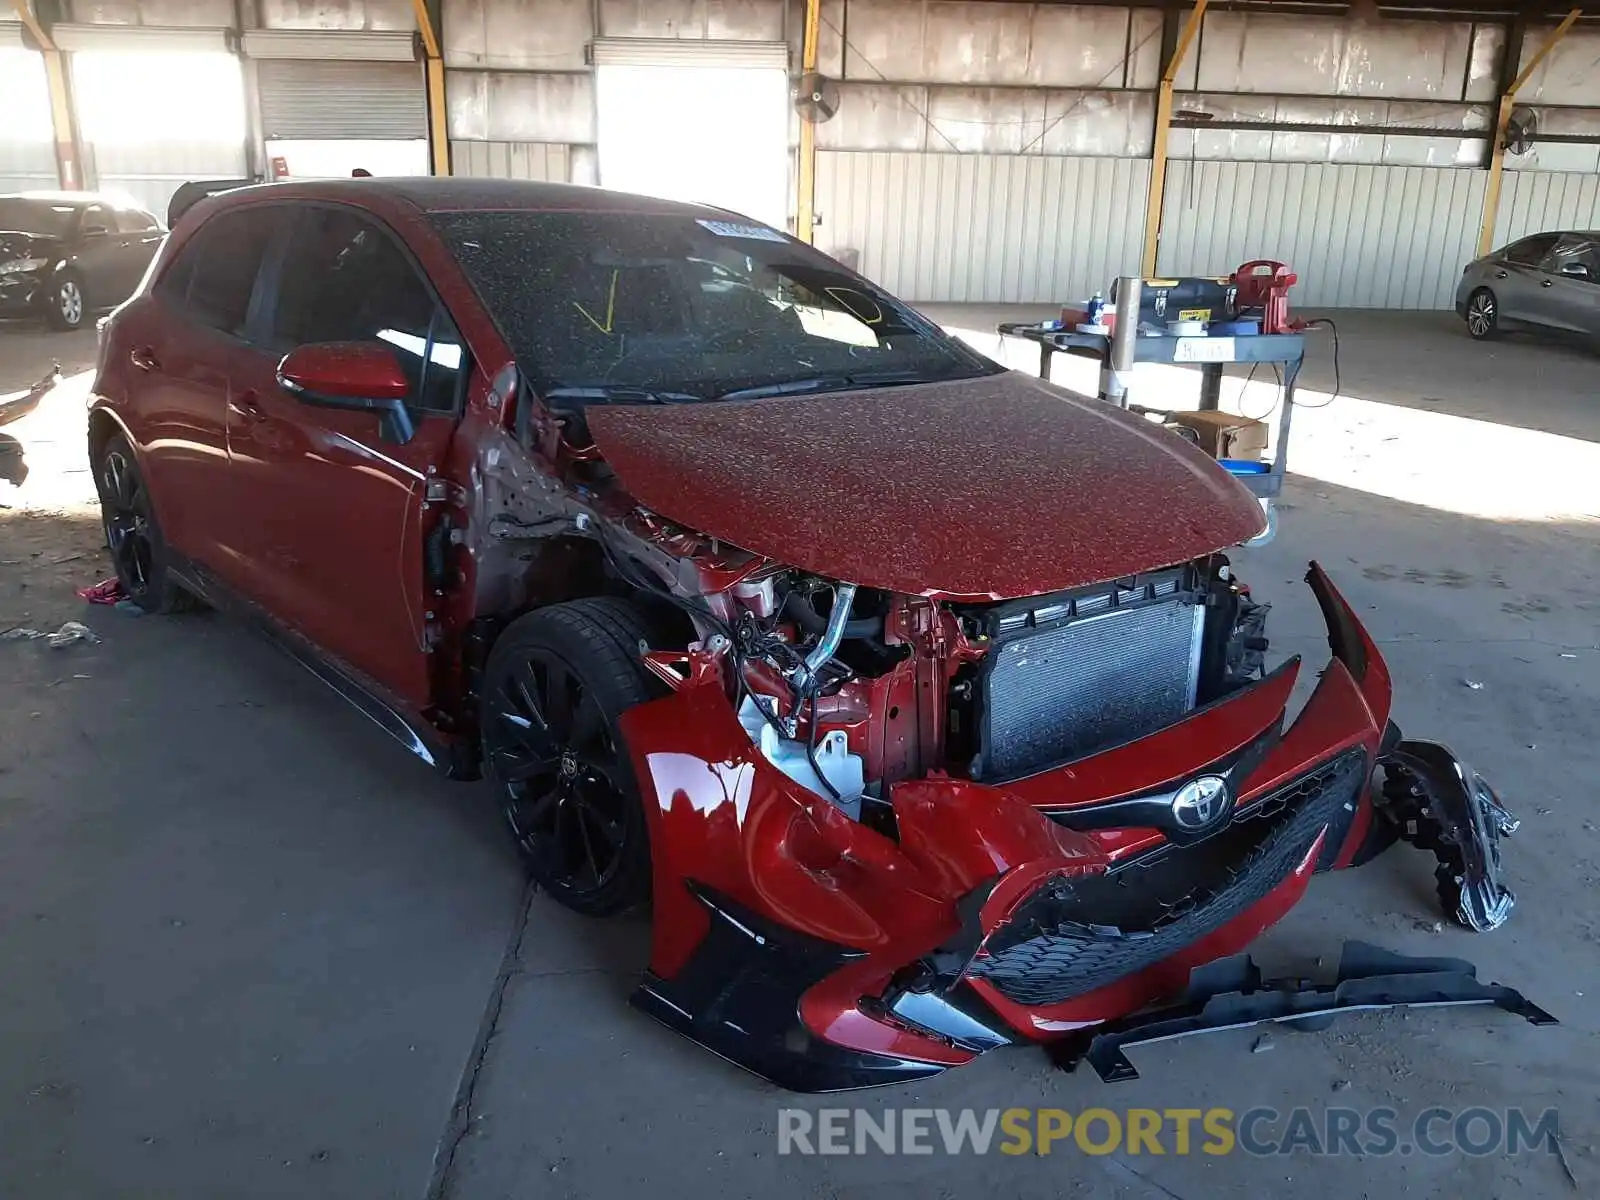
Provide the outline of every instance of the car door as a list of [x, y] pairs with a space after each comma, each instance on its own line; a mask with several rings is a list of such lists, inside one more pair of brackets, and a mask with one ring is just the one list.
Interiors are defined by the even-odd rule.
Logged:
[[1544, 325], [1546, 281], [1548, 277], [1543, 269], [1546, 258], [1557, 244], [1558, 233], [1541, 233], [1523, 239], [1507, 247], [1488, 273], [1488, 282], [1500, 304], [1500, 319]]
[[237, 587], [244, 583], [236, 541], [240, 529], [228, 494], [227, 413], [234, 378], [250, 372], [258, 359], [275, 362], [244, 337], [266, 251], [286, 219], [282, 208], [252, 206], [223, 211], [210, 218], [180, 249], [146, 295], [117, 315], [105, 353], [122, 389], [131, 432], [144, 451], [145, 469], [164, 535], [175, 550]]
[[237, 481], [232, 491], [248, 524], [249, 542], [244, 551], [253, 590], [277, 616], [331, 655], [419, 709], [431, 701], [430, 622], [432, 587], [423, 578], [428, 487], [453, 435], [467, 373], [464, 346], [454, 324], [398, 237], [363, 211], [345, 205], [299, 205], [280, 260], [271, 271], [263, 311], [263, 337], [277, 355], [304, 345], [334, 342], [380, 343], [392, 350], [411, 382], [412, 436], [401, 445], [383, 438], [377, 414], [306, 405], [280, 386], [274, 373], [263, 369], [235, 392], [228, 411], [230, 470]]
[[1596, 305], [1600, 292], [1594, 272], [1597, 265], [1596, 243], [1589, 234], [1567, 233], [1562, 235], [1541, 264], [1540, 294], [1533, 301], [1541, 325], [1584, 334], [1600, 334], [1600, 308]]
[[77, 233], [77, 249], [72, 266], [79, 276], [88, 305], [96, 308], [109, 306], [126, 297], [127, 291], [120, 290], [125, 268], [123, 264], [121, 240], [111, 209], [106, 204], [92, 203], [84, 208], [79, 217]]
[[116, 210], [119, 262], [119, 275], [117, 295], [108, 302], [119, 303], [133, 293], [140, 283], [166, 235], [152, 214], [134, 207], [123, 207]]

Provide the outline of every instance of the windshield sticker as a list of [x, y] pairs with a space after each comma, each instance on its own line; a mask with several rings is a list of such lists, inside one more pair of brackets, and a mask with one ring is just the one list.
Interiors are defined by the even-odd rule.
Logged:
[[601, 333], [609, 336], [613, 332], [617, 286], [620, 270], [613, 269], [606, 303], [605, 320], [603, 324], [582, 304], [576, 300], [571, 301], [574, 308], [592, 325]]
[[869, 326], [882, 323], [886, 317], [882, 309], [870, 296], [852, 288], [828, 286], [824, 288], [825, 293], [834, 300], [848, 313]]
[[720, 237], [742, 238], [780, 243], [784, 243], [788, 240], [783, 234], [765, 227], [718, 220], [697, 219], [696, 223]]

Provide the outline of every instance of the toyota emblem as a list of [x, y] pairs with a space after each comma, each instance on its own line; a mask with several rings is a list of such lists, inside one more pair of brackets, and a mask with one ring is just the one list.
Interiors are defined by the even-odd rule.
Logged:
[[1201, 776], [1186, 783], [1174, 795], [1171, 807], [1175, 823], [1182, 829], [1192, 831], [1207, 828], [1227, 809], [1230, 797], [1226, 780], [1217, 776]]

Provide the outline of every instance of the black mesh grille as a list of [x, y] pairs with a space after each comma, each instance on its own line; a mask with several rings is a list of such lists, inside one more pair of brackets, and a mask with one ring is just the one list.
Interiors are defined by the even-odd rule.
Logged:
[[1368, 770], [1365, 753], [1355, 748], [1323, 764], [1252, 805], [1215, 836], [1188, 847], [1168, 846], [1100, 876], [1051, 882], [1028, 899], [1011, 920], [991, 934], [967, 973], [984, 979], [1010, 999], [1030, 1006], [1056, 1003], [1101, 987], [1166, 957], [1227, 923], [1266, 895], [1294, 869], [1321, 830], [1355, 799]]

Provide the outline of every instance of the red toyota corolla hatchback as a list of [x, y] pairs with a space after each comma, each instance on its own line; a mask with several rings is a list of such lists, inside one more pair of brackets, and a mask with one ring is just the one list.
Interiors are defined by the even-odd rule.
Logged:
[[637, 1005], [729, 1059], [797, 1090], [845, 1088], [930, 1074], [1007, 1043], [1050, 1041], [1122, 1017], [1183, 986], [1192, 967], [1237, 950], [1299, 900], [1314, 870], [1356, 864], [1401, 834], [1436, 851], [1447, 910], [1473, 928], [1493, 928], [1509, 912], [1495, 841], [1513, 825], [1482, 780], [1437, 746], [1403, 741], [1389, 719], [1390, 679], [1376, 648], [1320, 569], [1307, 576], [1327, 618], [1332, 657], [1303, 712], [1284, 727], [1299, 660], [1265, 670], [1265, 613], [1223, 554], [1262, 526], [1254, 499], [1199, 451], [1133, 415], [996, 366], [859, 276], [784, 234], [725, 212], [570, 186], [424, 178], [260, 186], [206, 198], [183, 216], [138, 293], [105, 325], [88, 431], [109, 541], [123, 586], [149, 611], [199, 599], [248, 614], [388, 733], [456, 778], [486, 773], [531, 872], [563, 904], [600, 915], [654, 900], [654, 949]]

